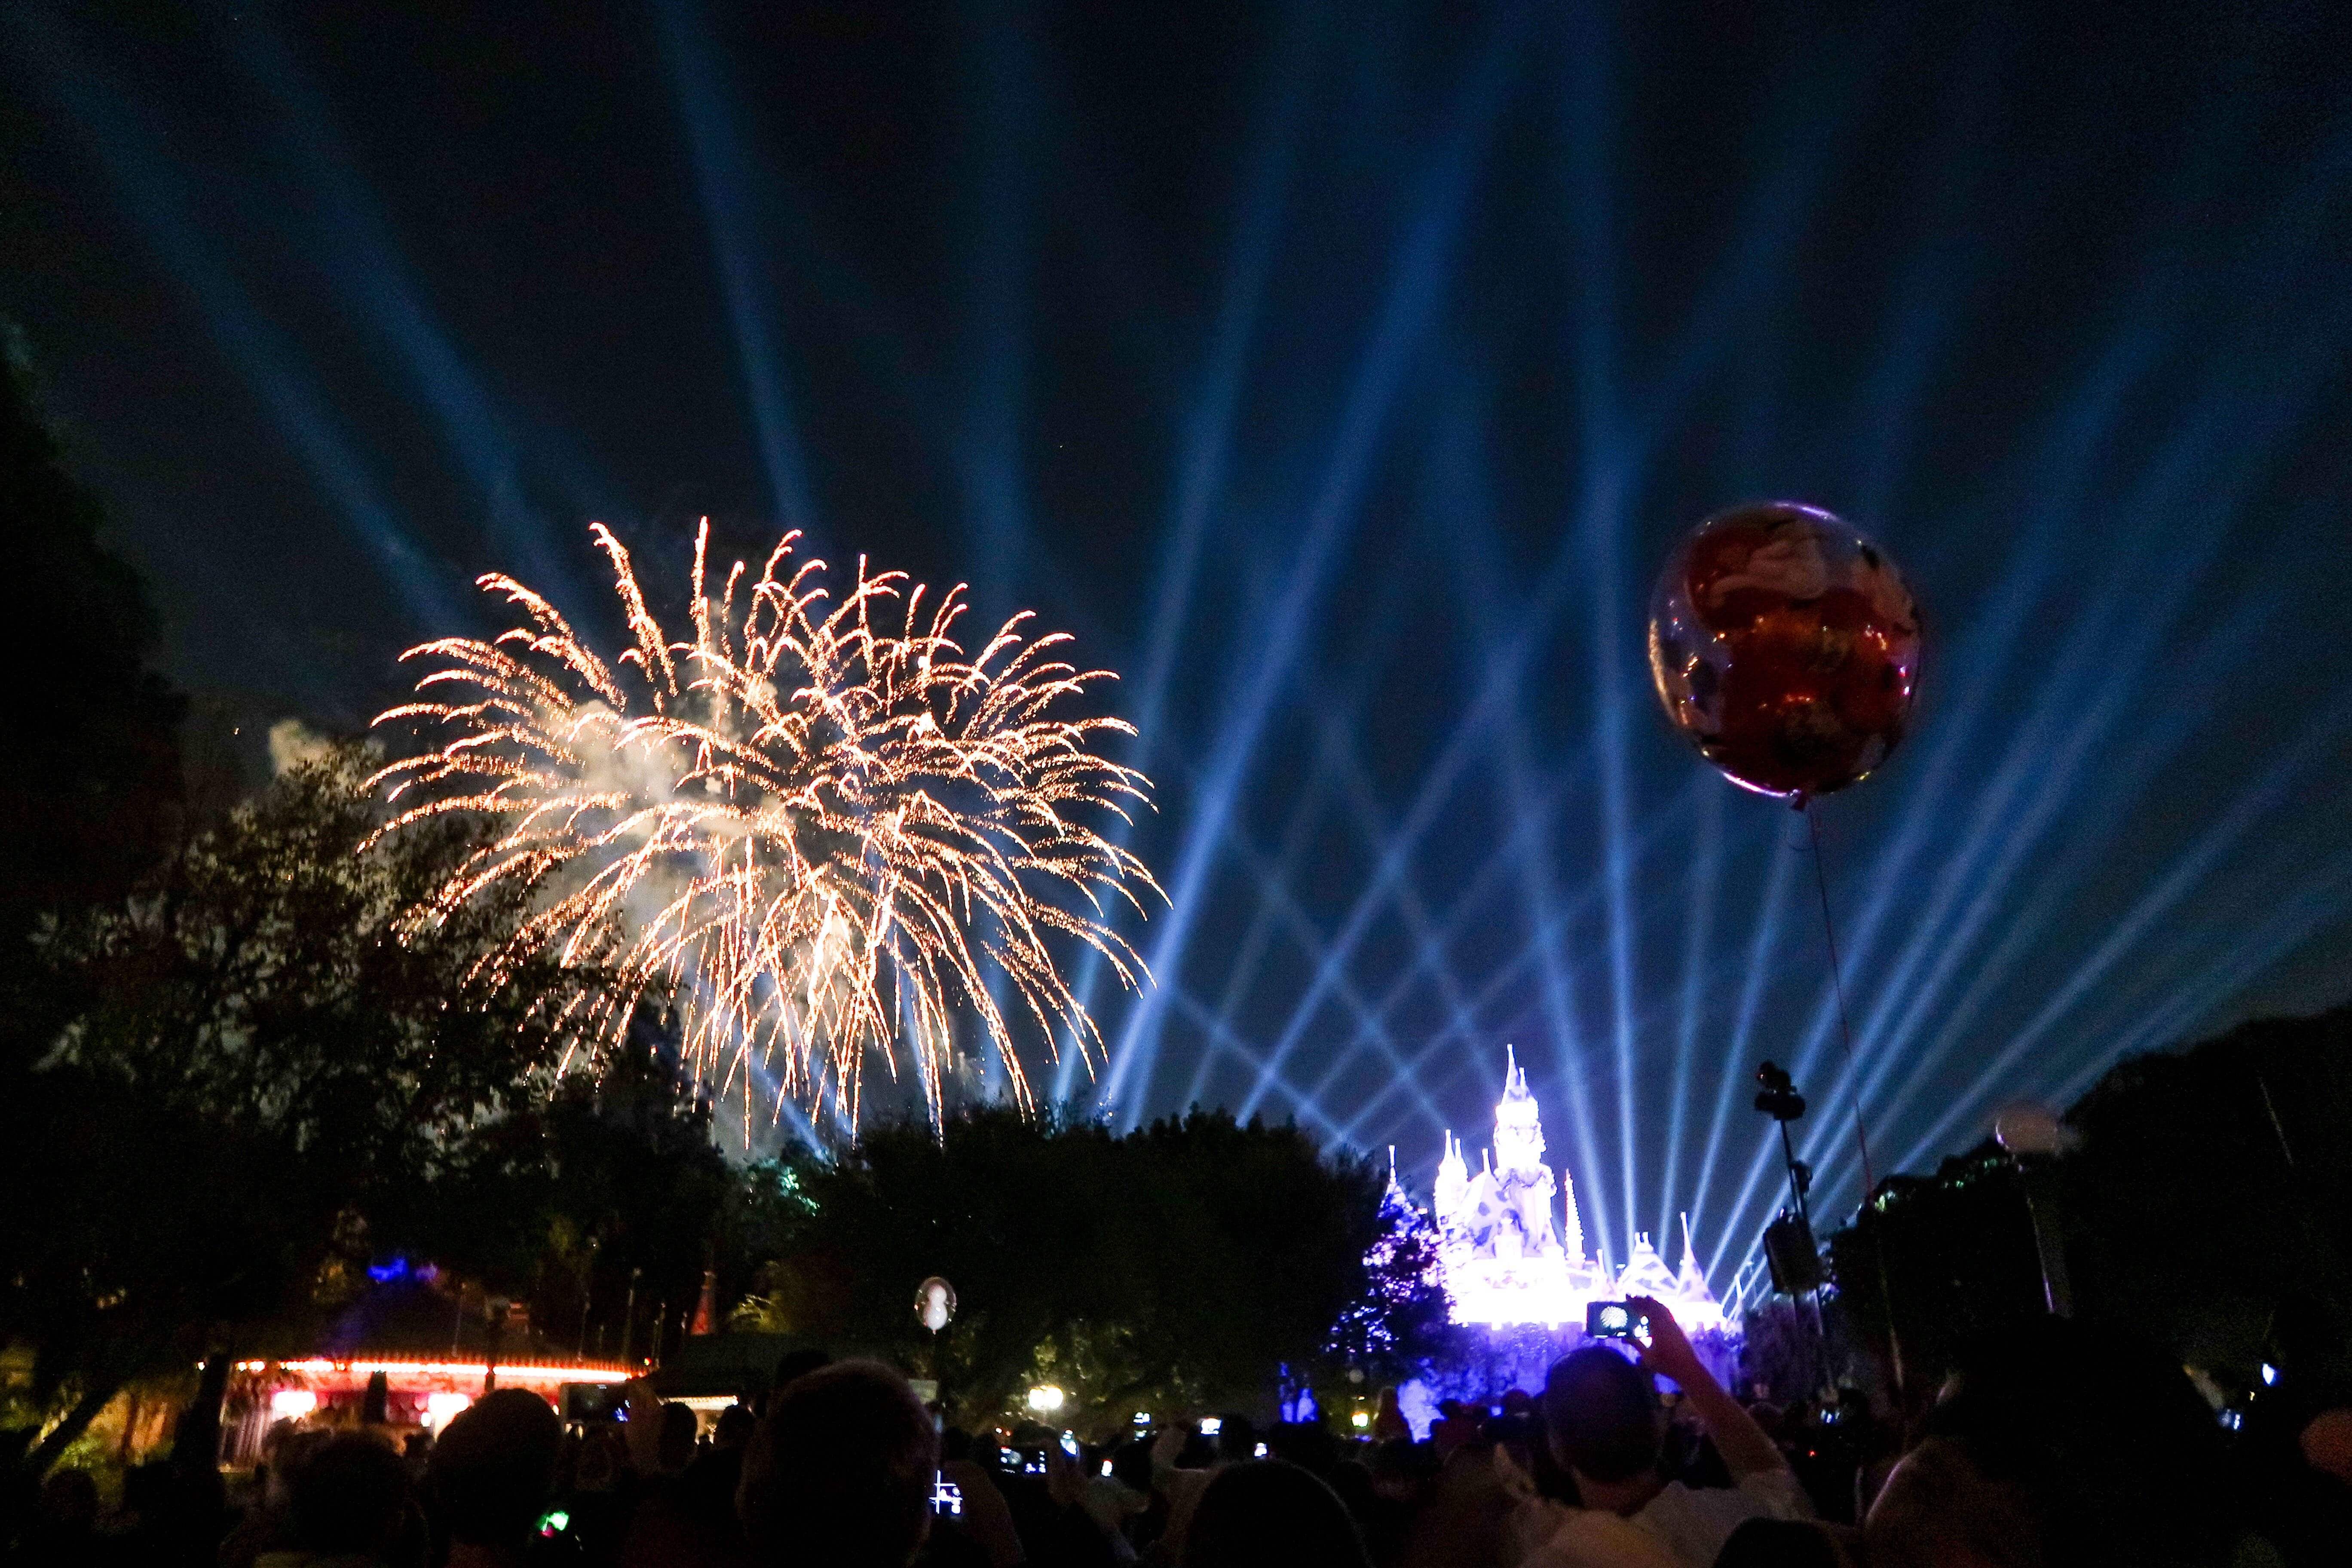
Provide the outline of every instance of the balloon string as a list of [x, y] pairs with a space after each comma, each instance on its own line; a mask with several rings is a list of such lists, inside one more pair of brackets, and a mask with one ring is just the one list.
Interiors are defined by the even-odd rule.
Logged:
[[1856, 1065], [1844, 994], [1832, 910], [1827, 892], [1819, 826], [1810, 800], [1801, 808], [1811, 835], [1817, 889], [1827, 946], [1840, 1030], [1849, 1078], [1853, 1084], [1856, 1132], [1864, 1180], [1864, 1204], [1868, 1205], [1876, 1185], [1861, 1102], [1862, 1082]]

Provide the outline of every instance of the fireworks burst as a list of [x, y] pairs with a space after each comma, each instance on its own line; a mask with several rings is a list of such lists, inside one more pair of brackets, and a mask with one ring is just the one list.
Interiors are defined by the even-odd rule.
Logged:
[[1063, 1035], [1093, 1068], [1102, 1039], [1065, 980], [1049, 944], [1056, 932], [1094, 948], [1131, 987], [1142, 963], [1106, 921], [1107, 903], [1160, 890], [1142, 863], [1081, 819], [1148, 801], [1149, 780], [1091, 750], [1098, 732], [1134, 733], [1116, 718], [1055, 716], [1108, 672], [1082, 672], [1051, 656], [1066, 635], [1025, 638], [1017, 615], [971, 658], [950, 635], [964, 609], [959, 586], [925, 611], [926, 589], [897, 573], [865, 575], [828, 611], [824, 562], [789, 565], [797, 533], [781, 540], [755, 583], [739, 560], [714, 601], [706, 582], [707, 520], [695, 542], [692, 642], [671, 642], [647, 607], [625, 548], [597, 523], [635, 644], [608, 665], [540, 595], [499, 574], [478, 580], [529, 617], [492, 641], [441, 638], [403, 657], [437, 661], [412, 701], [378, 717], [436, 724], [444, 743], [380, 773], [398, 810], [383, 832], [453, 811], [489, 817], [497, 829], [415, 918], [432, 921], [497, 884], [521, 880], [539, 893], [534, 913], [488, 963], [495, 975], [536, 952], [618, 975], [620, 984], [572, 1004], [587, 1038], [614, 1042], [649, 987], [679, 998], [688, 1061], [723, 1094], [740, 1078], [747, 1116], [759, 1068], [773, 1077], [775, 1097], [856, 1121], [866, 1054], [916, 1075], [935, 1121], [953, 1049], [951, 1011], [967, 1007], [998, 1051], [1017, 1102], [1034, 1104], [1014, 1026], [1057, 1057]]

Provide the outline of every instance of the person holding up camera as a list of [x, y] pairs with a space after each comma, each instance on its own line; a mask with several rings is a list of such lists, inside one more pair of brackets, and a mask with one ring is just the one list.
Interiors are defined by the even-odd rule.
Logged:
[[[1684, 1568], [1710, 1568], [1732, 1531], [1749, 1518], [1807, 1519], [1812, 1511], [1808, 1499], [1775, 1443], [1710, 1373], [1664, 1303], [1637, 1296], [1625, 1303], [1649, 1334], [1637, 1363], [1603, 1345], [1591, 1345], [1572, 1352], [1550, 1368], [1541, 1403], [1545, 1434], [1553, 1456], [1573, 1479], [1585, 1510], [1582, 1514], [1550, 1505], [1519, 1526], [1529, 1549], [1521, 1568], [1673, 1563]], [[1734, 1478], [1731, 1488], [1694, 1488], [1664, 1477], [1660, 1467], [1667, 1424], [1654, 1376], [1664, 1375], [1677, 1385]]]

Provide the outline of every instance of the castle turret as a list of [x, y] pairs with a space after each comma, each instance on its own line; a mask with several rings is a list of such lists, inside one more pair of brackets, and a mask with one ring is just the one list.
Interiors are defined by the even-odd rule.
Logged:
[[1434, 1199], [1437, 1217], [1442, 1226], [1458, 1214], [1470, 1184], [1459, 1141], [1447, 1130], [1444, 1134], [1444, 1151], [1439, 1165], [1434, 1186]]
[[1494, 1163], [1501, 1171], [1540, 1169], [1546, 1147], [1537, 1106], [1529, 1090], [1524, 1071], [1516, 1066], [1515, 1053], [1507, 1048], [1507, 1082], [1503, 1099], [1497, 1103], [1494, 1145]]

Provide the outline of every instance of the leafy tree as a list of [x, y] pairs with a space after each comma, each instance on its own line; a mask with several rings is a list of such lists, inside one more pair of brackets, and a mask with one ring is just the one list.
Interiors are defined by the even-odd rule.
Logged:
[[698, 1300], [707, 1267], [716, 1270], [722, 1302], [750, 1291], [758, 1262], [775, 1256], [784, 1232], [776, 1211], [796, 1206], [774, 1163], [743, 1167], [726, 1158], [713, 1140], [710, 1106], [678, 1066], [667, 1031], [649, 1026], [598, 1072], [570, 1073], [546, 1097], [525, 1099], [449, 1148], [433, 1182], [419, 1186], [400, 1215], [380, 1210], [370, 1215], [377, 1245], [426, 1257], [492, 1290], [532, 1302], [537, 1329], [555, 1341], [595, 1348], [591, 1330], [603, 1331], [605, 1352], [616, 1353], [635, 1284], [633, 1350], [651, 1353], [662, 1321], [673, 1327]]
[[190, 1363], [316, 1304], [343, 1262], [365, 1260], [369, 1214], [399, 1212], [412, 1190], [430, 1184], [471, 1126], [543, 1090], [562, 1044], [553, 1021], [573, 976], [533, 971], [496, 984], [475, 973], [520, 910], [496, 899], [460, 909], [404, 940], [399, 920], [426, 899], [470, 841], [460, 823], [371, 844], [378, 816], [363, 784], [370, 760], [348, 746], [289, 774], [208, 830], [186, 837], [133, 894], [102, 915], [49, 930], [39, 957], [79, 1004], [37, 1060], [8, 1062], [0, 1089], [0, 1184], [19, 1198], [0, 1208], [0, 1336], [32, 1347], [34, 1398], [65, 1415], [26, 1458], [37, 1475], [127, 1380]]
[[[950, 1404], [972, 1419], [1013, 1410], [1027, 1385], [1053, 1382], [1079, 1401], [1076, 1417], [1107, 1428], [1124, 1424], [1128, 1411], [1258, 1402], [1286, 1363], [1338, 1370], [1320, 1356], [1333, 1325], [1365, 1289], [1364, 1254], [1379, 1234], [1379, 1178], [1367, 1162], [1325, 1153], [1300, 1130], [1199, 1111], [1118, 1138], [1097, 1124], [984, 1107], [954, 1117], [940, 1136], [921, 1124], [882, 1124], [830, 1163], [804, 1158], [785, 1170], [807, 1205], [789, 1225], [756, 1323], [834, 1344], [891, 1353], [932, 1369]], [[911, 1312], [915, 1285], [932, 1273], [950, 1279], [961, 1302], [957, 1321], [933, 1342]]]
[[70, 1005], [32, 947], [41, 926], [119, 899], [154, 864], [174, 832], [181, 791], [177, 731], [185, 701], [148, 663], [156, 641], [156, 616], [137, 573], [99, 543], [105, 519], [99, 497], [68, 472], [62, 443], [37, 404], [27, 355], [16, 330], [0, 321], [0, 535], [9, 542], [10, 594], [4, 638], [9, 673], [11, 743], [0, 763], [0, 1057], [20, 1058], [40, 1050]]
[[2352, 1005], [2311, 1017], [2253, 1020], [2179, 1053], [2141, 1056], [2118, 1064], [2067, 1114], [2083, 1143], [2062, 1165], [2069, 1267], [2079, 1308], [2169, 1343], [2184, 1360], [2246, 1385], [2265, 1359], [2294, 1373], [2352, 1377], [2352, 1145], [2341, 1131], [2352, 1121]]
[[1444, 1352], [1449, 1346], [1449, 1304], [1437, 1273], [1440, 1237], [1433, 1221], [1412, 1203], [1392, 1176], [1381, 1200], [1380, 1232], [1365, 1255], [1366, 1287], [1362, 1295], [1346, 1306], [1332, 1331], [1330, 1349], [1381, 1381], [1402, 1381], [1418, 1373], [1431, 1358]]
[[2045, 1304], [2031, 1217], [2015, 1163], [1990, 1140], [1943, 1162], [1934, 1177], [1890, 1176], [1852, 1225], [1830, 1236], [1830, 1254], [1836, 1295], [1829, 1317], [1843, 1319], [1885, 1355], [1889, 1318], [1900, 1336], [1906, 1382], [1918, 1391], [1934, 1388], [1957, 1351], [1971, 1340], [2042, 1313]]
[[[2352, 1158], [2340, 1129], [2352, 1120], [2352, 1006], [2311, 1018], [2255, 1020], [2181, 1051], [2144, 1055], [2117, 1063], [2067, 1115], [2081, 1145], [2059, 1160], [2051, 1191], [2077, 1315], [2168, 1347], [2227, 1384], [2250, 1385], [2263, 1359], [2320, 1381], [2352, 1376]], [[1884, 1349], [1890, 1296], [1910, 1378], [1929, 1387], [1958, 1342], [2045, 1310], [2039, 1259], [2021, 1176], [2012, 1162], [1990, 1142], [1945, 1162], [1934, 1178], [1891, 1178], [1854, 1225], [1830, 1237], [1841, 1312]]]

